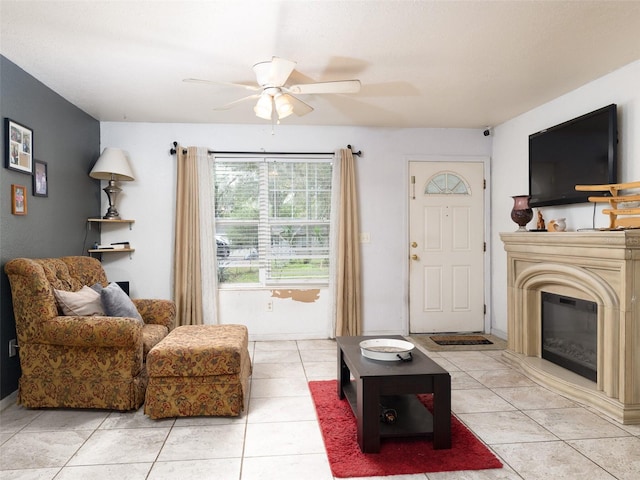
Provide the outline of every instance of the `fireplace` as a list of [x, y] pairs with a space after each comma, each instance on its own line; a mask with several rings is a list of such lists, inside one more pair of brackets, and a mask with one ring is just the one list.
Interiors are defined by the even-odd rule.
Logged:
[[594, 302], [541, 291], [542, 331], [541, 338], [542, 358], [568, 369], [592, 381], [597, 382], [597, 304]]
[[[534, 232], [500, 233], [507, 255], [507, 348], [502, 355], [505, 360], [539, 383], [577, 401], [591, 406], [621, 423], [640, 425], [640, 308], [638, 289], [640, 282], [640, 229], [619, 231], [561, 232]], [[574, 353], [578, 351], [573, 366], [564, 363], [567, 351]], [[573, 314], [577, 312], [577, 322], [564, 322]], [[549, 325], [548, 314], [561, 318]], [[581, 370], [587, 363], [587, 372], [576, 373], [576, 362]], [[543, 342], [550, 347], [543, 349]], [[563, 357], [559, 363], [557, 356]]]

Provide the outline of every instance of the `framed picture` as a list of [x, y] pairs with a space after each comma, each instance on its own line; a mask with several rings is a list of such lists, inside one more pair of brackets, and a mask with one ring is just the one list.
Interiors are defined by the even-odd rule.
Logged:
[[35, 196], [46, 197], [48, 196], [48, 180], [47, 163], [36, 159], [34, 160], [33, 181], [33, 190], [32, 194]]
[[6, 155], [6, 168], [31, 175], [33, 170], [33, 131], [29, 128], [5, 117]]
[[11, 188], [12, 200], [11, 204], [12, 206], [12, 215], [27, 215], [27, 194], [25, 186], [12, 184]]

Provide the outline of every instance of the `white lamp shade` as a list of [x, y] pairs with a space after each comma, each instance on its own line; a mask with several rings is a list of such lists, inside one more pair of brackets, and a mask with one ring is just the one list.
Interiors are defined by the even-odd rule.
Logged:
[[122, 149], [106, 147], [89, 174], [93, 178], [103, 180], [131, 181], [135, 180], [126, 156]]
[[278, 114], [279, 119], [282, 119], [292, 114], [293, 112], [293, 106], [285, 95], [281, 94], [277, 94], [274, 99], [275, 100], [276, 110]]
[[263, 93], [258, 100], [254, 108], [254, 111], [258, 117], [263, 119], [270, 120], [272, 115], [272, 99], [270, 95]]

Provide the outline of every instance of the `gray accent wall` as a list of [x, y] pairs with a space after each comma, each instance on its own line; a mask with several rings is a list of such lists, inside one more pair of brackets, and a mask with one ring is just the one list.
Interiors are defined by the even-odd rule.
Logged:
[[[99, 181], [92, 179], [87, 175], [100, 154], [100, 125], [98, 121], [69, 102], [6, 58], [0, 55], [0, 115], [2, 122], [2, 166], [0, 170], [0, 299], [0, 400], [16, 390], [20, 373], [18, 356], [9, 357], [8, 342], [16, 337], [10, 287], [4, 268], [6, 262], [15, 257], [39, 258], [86, 254], [87, 247], [99, 239], [98, 228], [88, 229], [87, 218], [100, 216], [101, 189]], [[48, 163], [48, 197], [33, 197], [32, 176], [6, 168], [6, 142], [5, 121], [6, 117], [33, 130], [33, 158]], [[27, 216], [16, 216], [11, 214], [11, 184], [27, 186]]]

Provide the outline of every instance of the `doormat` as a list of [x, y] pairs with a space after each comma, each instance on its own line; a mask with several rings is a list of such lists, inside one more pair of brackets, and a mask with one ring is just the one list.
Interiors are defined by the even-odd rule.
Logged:
[[480, 335], [435, 335], [430, 337], [433, 341], [439, 345], [490, 345], [494, 343], [485, 337]]
[[[332, 473], [336, 478], [359, 477], [381, 477], [391, 475], [407, 475], [423, 473], [469, 470], [498, 469], [502, 468], [502, 464], [494, 454], [460, 421], [452, 413], [451, 424], [452, 448], [435, 450], [432, 441], [418, 437], [414, 438], [386, 438], [382, 440], [380, 453], [362, 453], [357, 442], [357, 423], [347, 399], [338, 399], [336, 380], [308, 382], [315, 407]], [[417, 396], [425, 406], [432, 411], [432, 394], [422, 394]]]
[[[497, 350], [504, 350], [507, 345], [506, 341], [494, 335], [488, 334], [459, 334], [455, 333], [439, 334], [429, 333], [431, 334], [412, 334], [407, 338], [414, 343], [422, 347], [429, 351], [435, 352], [444, 351], [474, 351]], [[480, 336], [492, 343], [460, 344], [439, 344], [434, 341], [433, 337], [437, 338], [442, 337], [453, 337], [463, 337]]]

